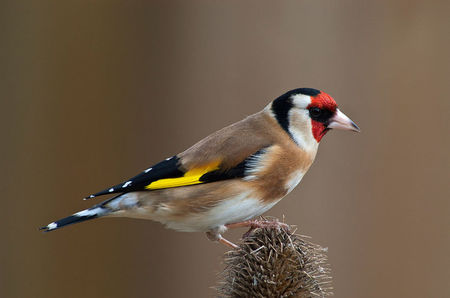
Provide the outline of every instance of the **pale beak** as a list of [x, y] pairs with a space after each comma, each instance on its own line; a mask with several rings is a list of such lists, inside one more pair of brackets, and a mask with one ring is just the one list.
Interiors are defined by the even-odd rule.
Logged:
[[331, 118], [329, 123], [327, 126], [327, 128], [339, 129], [344, 130], [349, 130], [357, 132], [361, 132], [358, 126], [348, 117], [338, 109], [337, 108], [335, 115]]

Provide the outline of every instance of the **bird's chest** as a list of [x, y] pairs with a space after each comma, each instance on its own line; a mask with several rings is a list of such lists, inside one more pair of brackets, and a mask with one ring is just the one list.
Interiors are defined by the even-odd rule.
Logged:
[[270, 202], [271, 201], [280, 199], [292, 191], [300, 182], [312, 163], [313, 157], [305, 152], [300, 150], [291, 150], [277, 146], [272, 148], [266, 154], [255, 166], [251, 173], [253, 174], [248, 180], [256, 191], [258, 196], [261, 200]]
[[287, 173], [283, 172], [282, 174], [280, 170], [277, 174], [260, 176], [259, 179], [255, 179], [253, 183], [256, 195], [260, 200], [267, 203], [279, 200], [288, 194], [299, 184], [306, 172], [302, 169], [298, 169]]

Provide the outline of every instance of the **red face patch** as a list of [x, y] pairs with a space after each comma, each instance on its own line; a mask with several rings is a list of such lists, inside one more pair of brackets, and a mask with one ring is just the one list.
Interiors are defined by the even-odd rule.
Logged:
[[[316, 107], [322, 110], [327, 110], [333, 114], [334, 114], [337, 108], [337, 104], [331, 96], [323, 92], [322, 92], [315, 96], [311, 96], [311, 104], [307, 107], [308, 109]], [[328, 130], [325, 124], [319, 121], [311, 120], [312, 124], [312, 133], [317, 142], [319, 142]]]

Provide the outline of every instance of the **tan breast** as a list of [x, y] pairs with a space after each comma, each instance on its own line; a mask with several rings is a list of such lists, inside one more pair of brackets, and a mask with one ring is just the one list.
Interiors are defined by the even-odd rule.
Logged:
[[311, 165], [314, 159], [314, 154], [307, 153], [296, 146], [291, 146], [288, 144], [281, 143], [271, 147], [265, 159], [266, 164], [262, 165], [261, 169], [254, 179], [248, 181], [252, 186], [260, 199], [267, 202], [275, 201], [280, 199], [290, 192], [298, 183]]

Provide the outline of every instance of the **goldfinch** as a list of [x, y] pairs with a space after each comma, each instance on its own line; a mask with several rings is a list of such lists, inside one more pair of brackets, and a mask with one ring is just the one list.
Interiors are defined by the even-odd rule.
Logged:
[[87, 199], [109, 194], [118, 194], [90, 208], [49, 224], [41, 229], [51, 231], [67, 225], [100, 217], [126, 217], [148, 219], [159, 222], [172, 229], [189, 232], [206, 232], [209, 239], [235, 247], [232, 243], [223, 238], [222, 234], [230, 227], [249, 226], [254, 227], [256, 222], [251, 220], [267, 211], [293, 190], [307, 172], [314, 160], [322, 137], [331, 129], [349, 130], [359, 132], [358, 126], [337, 108], [337, 104], [331, 96], [318, 90], [309, 88], [299, 88], [287, 92], [274, 100], [261, 111], [210, 135], [183, 152], [151, 166], [136, 176], [121, 183], [91, 195]]

